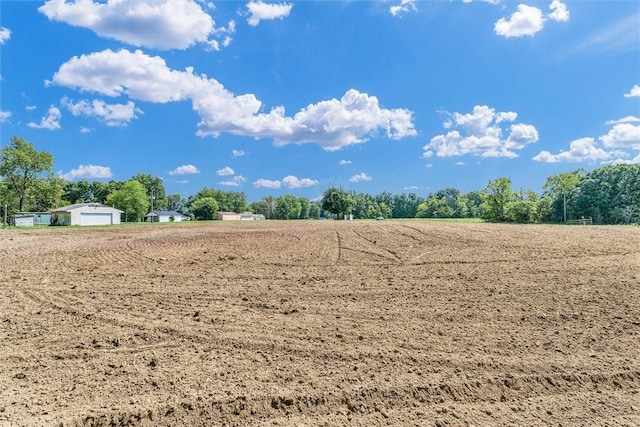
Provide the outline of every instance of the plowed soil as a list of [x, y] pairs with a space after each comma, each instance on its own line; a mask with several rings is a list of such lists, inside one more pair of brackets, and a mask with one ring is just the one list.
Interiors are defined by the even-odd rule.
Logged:
[[532, 226], [405, 221], [292, 221], [286, 222], [191, 223], [83, 228], [0, 229], [0, 426], [95, 426], [242, 425], [259, 426], [490, 425], [640, 426], [640, 227]]

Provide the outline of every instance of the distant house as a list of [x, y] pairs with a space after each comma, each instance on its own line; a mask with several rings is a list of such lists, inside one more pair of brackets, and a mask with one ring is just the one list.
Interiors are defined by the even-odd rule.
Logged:
[[10, 224], [15, 226], [20, 227], [39, 225], [50, 225], [51, 219], [51, 214], [47, 212], [23, 212], [10, 216]]
[[179, 222], [190, 219], [189, 217], [180, 213], [176, 211], [152, 211], [144, 217], [147, 222]]
[[262, 214], [255, 214], [251, 212], [245, 212], [240, 215], [240, 219], [244, 221], [251, 220], [265, 220], [265, 216]]
[[227, 220], [241, 220], [241, 214], [240, 214], [233, 212], [224, 212], [220, 211], [222, 212], [217, 212], [217, 219], [220, 220], [226, 221]]
[[120, 224], [123, 211], [98, 203], [79, 203], [51, 210], [51, 225], [78, 225], [83, 226]]

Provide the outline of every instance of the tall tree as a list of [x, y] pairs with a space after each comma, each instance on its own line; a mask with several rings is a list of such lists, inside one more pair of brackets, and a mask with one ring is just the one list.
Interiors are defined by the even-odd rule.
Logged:
[[334, 187], [330, 187], [323, 193], [322, 204], [322, 209], [336, 215], [339, 220], [344, 215], [350, 214], [355, 206], [355, 200], [345, 191], [340, 188]]
[[219, 207], [218, 203], [215, 198], [211, 197], [202, 197], [197, 199], [192, 203], [190, 207], [190, 211], [194, 216], [196, 220], [211, 220], [215, 218], [218, 211], [219, 211]]
[[121, 189], [113, 192], [107, 197], [107, 203], [112, 206], [125, 212], [125, 221], [132, 219], [137, 221], [143, 218], [148, 211], [150, 203], [144, 186], [138, 181], [133, 179], [124, 183]]
[[38, 152], [31, 143], [19, 137], [13, 136], [9, 144], [0, 150], [0, 176], [4, 177], [5, 184], [8, 191], [14, 193], [18, 199], [19, 211], [24, 211], [25, 201], [28, 193], [36, 184], [39, 177], [45, 174], [51, 177], [53, 170], [53, 158], [52, 154], [45, 151]]
[[483, 191], [483, 219], [492, 222], [500, 222], [506, 220], [506, 208], [508, 203], [514, 200], [514, 194], [511, 185], [511, 180], [503, 177], [495, 180], [490, 180], [489, 182]]
[[555, 207], [554, 212], [552, 212], [554, 219], [559, 220], [563, 222], [567, 222], [567, 201], [574, 189], [576, 189], [584, 179], [586, 173], [582, 168], [568, 173], [561, 173], [547, 178], [543, 186], [545, 196], [552, 197], [554, 201], [552, 206]]
[[144, 186], [147, 196], [150, 200], [150, 204], [154, 210], [163, 210], [167, 208], [166, 192], [162, 177], [153, 177], [152, 175], [144, 173], [137, 173], [132, 179], [136, 180]]

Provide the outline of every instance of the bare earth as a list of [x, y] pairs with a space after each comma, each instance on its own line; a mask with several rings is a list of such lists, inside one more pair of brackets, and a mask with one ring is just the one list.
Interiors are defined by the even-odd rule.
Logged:
[[528, 226], [401, 221], [393, 222], [293, 221], [281, 222], [163, 224], [93, 228], [0, 229], [0, 426], [242, 425], [261, 426], [411, 425], [640, 426], [640, 227]]

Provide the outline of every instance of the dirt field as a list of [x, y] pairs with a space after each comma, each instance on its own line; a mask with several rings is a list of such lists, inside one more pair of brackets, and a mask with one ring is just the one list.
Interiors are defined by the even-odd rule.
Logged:
[[640, 231], [639, 227], [525, 226], [424, 222], [295, 222], [291, 221], [124, 226], [95, 228], [0, 229], [0, 426], [240, 425], [263, 426], [411, 425], [640, 426]]

